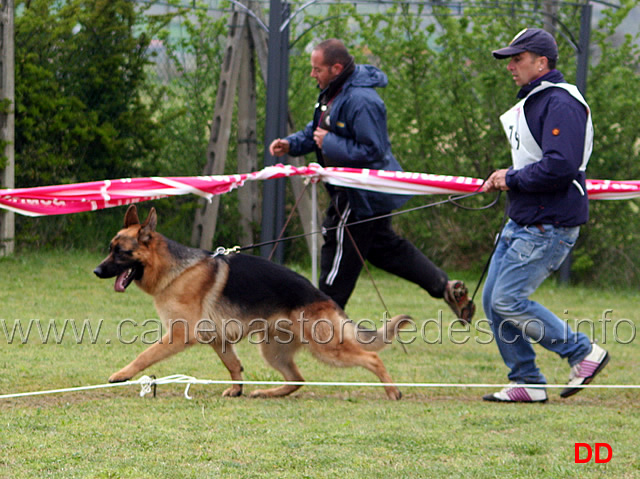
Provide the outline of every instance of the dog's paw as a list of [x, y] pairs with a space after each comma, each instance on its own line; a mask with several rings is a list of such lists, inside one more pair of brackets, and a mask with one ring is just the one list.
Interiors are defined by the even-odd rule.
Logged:
[[269, 394], [265, 391], [267, 390], [255, 390], [251, 392], [249, 396], [251, 398], [264, 398], [271, 397], [271, 394]]
[[399, 400], [403, 397], [401, 391], [396, 388], [384, 388], [387, 389], [387, 395], [390, 400]]
[[109, 383], [116, 383], [128, 381], [131, 377], [131, 376], [127, 374], [123, 374], [122, 371], [118, 371], [110, 376], [108, 380]]
[[242, 395], [242, 386], [240, 385], [234, 385], [229, 388], [225, 390], [222, 394], [223, 397], [238, 397]]

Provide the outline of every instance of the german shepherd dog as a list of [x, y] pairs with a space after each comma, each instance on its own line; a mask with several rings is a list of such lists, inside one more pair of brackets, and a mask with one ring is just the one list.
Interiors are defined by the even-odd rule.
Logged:
[[[127, 366], [111, 375], [109, 382], [125, 382], [152, 365], [195, 344], [210, 344], [228, 370], [232, 381], [242, 381], [242, 367], [233, 347], [242, 337], [258, 335], [262, 355], [267, 363], [279, 371], [287, 382], [304, 382], [293, 356], [303, 346], [307, 346], [315, 357], [336, 367], [362, 366], [375, 374], [383, 384], [393, 382], [377, 352], [384, 347], [410, 317], [401, 314], [389, 320], [378, 330], [361, 328], [350, 320], [339, 306], [302, 276], [284, 267], [258, 257], [240, 254], [215, 255], [210, 252], [181, 245], [156, 232], [157, 214], [152, 207], [144, 223], [140, 223], [135, 205], [131, 205], [125, 215], [124, 226], [111, 241], [109, 254], [93, 272], [100, 278], [116, 277], [114, 290], [123, 293], [132, 281], [153, 297], [156, 309], [167, 330], [160, 341], [150, 346]], [[300, 385], [283, 385], [275, 388], [252, 391], [251, 397], [268, 397], [285, 396], [299, 389]], [[402, 394], [394, 385], [384, 386], [388, 399], [399, 400]], [[241, 396], [243, 384], [234, 384], [223, 392], [223, 396]]]

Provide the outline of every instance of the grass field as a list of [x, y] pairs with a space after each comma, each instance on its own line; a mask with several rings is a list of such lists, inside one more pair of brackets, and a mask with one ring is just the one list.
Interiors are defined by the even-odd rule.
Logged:
[[[132, 386], [25, 398], [0, 400], [0, 478], [120, 478], [276, 477], [281, 478], [545, 478], [640, 477], [637, 435], [640, 428], [639, 390], [589, 389], [569, 399], [560, 399], [557, 389], [549, 389], [548, 404], [489, 404], [479, 399], [492, 388], [403, 388], [404, 398], [398, 402], [388, 401], [382, 388], [306, 386], [290, 397], [278, 399], [220, 398], [225, 385], [192, 386], [192, 400], [184, 399], [184, 385], [160, 385], [157, 397], [139, 397], [139, 388]], [[156, 337], [152, 299], [133, 286], [124, 294], [113, 293], [113, 280], [98, 280], [92, 273], [101, 255], [83, 252], [28, 253], [0, 261], [0, 394], [35, 391], [105, 383], [110, 374], [128, 363]], [[482, 330], [448, 333], [454, 317], [445, 309], [441, 342], [433, 321], [424, 333], [404, 334], [407, 353], [396, 343], [380, 353], [395, 382], [487, 384], [505, 384], [506, 372], [495, 345]], [[568, 321], [590, 319], [595, 326], [593, 334], [612, 353], [611, 363], [597, 379], [596, 384], [639, 384], [640, 349], [637, 338], [639, 293], [635, 290], [613, 291], [558, 286], [551, 280], [535, 296]], [[443, 304], [410, 284], [376, 271], [375, 276], [391, 314], [409, 313], [420, 322], [436, 317]], [[225, 370], [208, 346], [196, 346], [144, 372], [159, 377], [180, 373], [203, 379], [229, 379]], [[335, 369], [320, 363], [303, 351], [297, 362], [308, 381], [375, 382], [375, 377], [363, 369]], [[352, 319], [381, 319], [383, 309], [369, 281], [363, 275], [348, 310]], [[264, 364], [255, 345], [244, 342], [237, 346], [248, 380], [280, 380], [279, 375]], [[574, 444], [610, 443], [614, 457], [607, 463], [574, 464]], [[569, 369], [565, 362], [539, 347], [539, 363], [550, 384], [566, 383]], [[44, 335], [50, 324], [67, 328], [63, 338], [43, 340], [36, 325], [40, 324]], [[80, 333], [83, 324], [93, 326], [81, 342], [73, 335], [73, 323]], [[20, 337], [19, 324], [25, 333], [31, 323], [30, 337]], [[476, 277], [461, 276], [474, 287]], [[579, 329], [592, 336], [586, 323]]]

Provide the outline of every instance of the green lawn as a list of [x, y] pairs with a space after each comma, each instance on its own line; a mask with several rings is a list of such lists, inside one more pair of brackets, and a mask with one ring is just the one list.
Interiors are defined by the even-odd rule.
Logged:
[[[306, 386], [290, 397], [278, 399], [220, 398], [224, 385], [192, 386], [190, 400], [183, 398], [184, 385], [160, 385], [157, 398], [139, 396], [139, 388], [131, 386], [26, 398], [0, 400], [0, 477], [195, 478], [205, 477], [370, 478], [421, 477], [508, 478], [640, 477], [637, 435], [640, 428], [639, 389], [590, 389], [564, 401], [550, 388], [548, 404], [488, 404], [479, 399], [492, 389], [472, 388], [404, 388], [401, 402], [389, 402], [381, 388]], [[151, 299], [132, 285], [124, 295], [113, 292], [113, 280], [98, 280], [92, 272], [101, 255], [82, 252], [60, 253], [29, 253], [0, 261], [0, 394], [53, 389], [105, 383], [110, 374], [128, 363], [155, 338], [155, 313]], [[507, 372], [489, 335], [477, 330], [447, 334], [454, 318], [447, 309], [442, 314], [442, 342], [432, 321], [425, 333], [403, 333], [407, 353], [396, 343], [380, 354], [396, 382], [487, 384], [505, 384]], [[640, 353], [636, 336], [640, 295], [637, 291], [611, 291], [559, 286], [550, 281], [536, 294], [539, 300], [569, 321], [590, 319], [594, 325], [594, 336], [611, 352], [612, 360], [595, 384], [638, 384]], [[436, 317], [444, 304], [410, 284], [376, 271], [375, 278], [391, 314], [408, 313], [420, 324]], [[197, 346], [144, 372], [161, 377], [179, 373], [203, 379], [228, 379], [225, 369], [208, 346]], [[320, 363], [303, 351], [297, 362], [308, 381], [373, 382], [375, 377], [363, 369], [335, 369]], [[371, 284], [363, 274], [348, 311], [353, 319], [381, 319], [383, 309]], [[264, 364], [255, 346], [244, 342], [237, 347], [248, 380], [280, 380], [279, 375]], [[574, 443], [610, 443], [614, 458], [607, 464], [574, 464]], [[539, 364], [550, 383], [566, 383], [569, 371], [568, 364], [539, 347]], [[52, 332], [44, 345], [36, 325], [68, 327], [61, 341], [56, 341]], [[93, 327], [78, 345], [71, 325]], [[16, 325], [26, 328], [31, 321], [32, 329], [24, 345]], [[477, 278], [461, 275], [473, 287]], [[591, 335], [585, 322], [579, 329]], [[485, 317], [480, 307], [476, 319]]]

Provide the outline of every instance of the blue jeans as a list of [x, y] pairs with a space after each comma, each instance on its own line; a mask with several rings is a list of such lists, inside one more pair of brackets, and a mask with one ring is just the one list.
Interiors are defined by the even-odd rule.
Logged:
[[585, 334], [572, 332], [569, 325], [539, 303], [528, 299], [549, 275], [558, 269], [572, 248], [579, 235], [579, 227], [563, 228], [547, 224], [538, 226], [521, 226], [510, 220], [505, 226], [491, 261], [483, 293], [483, 307], [492, 328], [501, 355], [509, 370], [509, 380], [520, 383], [546, 384], [546, 379], [536, 365], [533, 344], [538, 344], [568, 360], [571, 366], [578, 363], [591, 352], [591, 342]]

